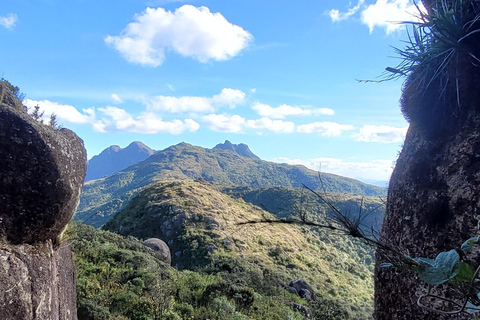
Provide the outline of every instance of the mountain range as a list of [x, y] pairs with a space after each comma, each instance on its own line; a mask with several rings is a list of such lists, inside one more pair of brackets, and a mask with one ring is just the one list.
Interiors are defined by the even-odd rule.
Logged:
[[382, 197], [386, 196], [386, 190], [352, 179], [328, 173], [321, 173], [321, 181], [318, 172], [309, 169], [301, 165], [290, 165], [265, 161], [260, 159], [244, 144], [236, 145], [227, 141], [211, 149], [208, 149], [183, 142], [152, 154], [151, 156], [109, 176], [85, 182], [83, 191], [75, 218], [98, 227], [110, 220], [114, 214], [123, 208], [134, 195], [147, 186], [158, 181], [173, 180], [199, 179], [225, 186], [244, 186], [252, 188], [263, 188], [276, 186], [293, 187], [299, 188], [304, 185], [317, 190], [324, 188], [328, 192], [356, 194], [356, 195]]

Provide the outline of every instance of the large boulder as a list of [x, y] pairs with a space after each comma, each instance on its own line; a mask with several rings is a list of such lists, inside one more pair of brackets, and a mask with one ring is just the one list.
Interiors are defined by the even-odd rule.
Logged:
[[62, 233], [75, 211], [83, 184], [86, 171], [86, 154], [82, 141], [72, 131], [44, 125], [27, 114], [4, 85], [0, 83], [0, 235], [0, 319], [10, 320], [77, 319], [75, 285], [75, 270], [72, 253], [68, 244], [62, 238]]
[[27, 114], [2, 104], [0, 108], [0, 148], [1, 152], [0, 181], [0, 238], [5, 238], [9, 243], [16, 244], [44, 241], [58, 237], [75, 212], [83, 184], [86, 168], [86, 154], [82, 140], [71, 131], [66, 129], [59, 129], [44, 125], [33, 119]]
[[171, 254], [170, 250], [168, 246], [165, 242], [160, 239], [156, 238], [151, 238], [144, 241], [144, 245], [154, 250], [156, 258], [164, 262], [169, 265], [171, 264]]

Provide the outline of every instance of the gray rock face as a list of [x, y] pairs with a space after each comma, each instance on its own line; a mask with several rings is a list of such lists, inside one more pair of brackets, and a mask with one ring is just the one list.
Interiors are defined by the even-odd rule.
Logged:
[[144, 241], [144, 245], [150, 248], [155, 251], [155, 256], [160, 260], [168, 264], [169, 266], [171, 263], [171, 254], [170, 250], [168, 246], [165, 242], [160, 239], [156, 238], [151, 238]]
[[70, 248], [66, 243], [61, 241], [61, 235], [76, 208], [86, 172], [86, 153], [83, 147], [83, 142], [70, 130], [54, 128], [41, 124], [23, 112], [12, 107], [12, 95], [0, 84], [0, 151], [0, 319], [5, 320], [58, 320], [77, 320], [75, 284], [75, 269]]
[[51, 240], [33, 245], [0, 246], [0, 316], [1, 320], [60, 319], [77, 319], [76, 314], [75, 271], [71, 250], [67, 244], [55, 249]]
[[[471, 119], [461, 131], [446, 139], [434, 140], [426, 138], [417, 127], [410, 128], [402, 151], [391, 179], [387, 205], [387, 218], [383, 223], [382, 236], [397, 248], [413, 257], [423, 257], [434, 258], [440, 252], [459, 248], [464, 241], [478, 233], [476, 216], [480, 213], [479, 195], [480, 191], [480, 117]], [[377, 268], [375, 278], [375, 319], [451, 319], [450, 315], [446, 316], [417, 307], [418, 294], [423, 290], [423, 282], [412, 272], [403, 273], [391, 268]], [[438, 294], [447, 296], [451, 294], [441, 290]], [[377, 256], [377, 265], [383, 261], [381, 256]], [[478, 266], [478, 259], [471, 265]], [[459, 315], [457, 319], [469, 319]]]

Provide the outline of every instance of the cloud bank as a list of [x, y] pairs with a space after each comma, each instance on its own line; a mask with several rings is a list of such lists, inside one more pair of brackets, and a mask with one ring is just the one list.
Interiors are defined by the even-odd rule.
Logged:
[[201, 127], [198, 123], [191, 119], [186, 119], [183, 121], [177, 119], [169, 121], [163, 121], [162, 118], [154, 113], [148, 112], [144, 112], [134, 118], [125, 110], [117, 107], [107, 106], [107, 107], [98, 109], [103, 115], [102, 119], [93, 123], [93, 127], [96, 131], [103, 132], [125, 131], [130, 132], [146, 134], [166, 133], [175, 134], [173, 135], [180, 134], [186, 131], [192, 132], [196, 131]]
[[272, 107], [269, 105], [261, 103], [257, 101], [252, 105], [252, 109], [256, 112], [261, 116], [270, 118], [275, 119], [283, 119], [289, 116], [305, 116], [328, 115], [334, 115], [334, 110], [327, 108], [312, 108], [305, 106], [292, 106], [283, 104], [278, 107]]
[[74, 106], [61, 104], [47, 100], [35, 100], [27, 99], [22, 102], [28, 109], [30, 113], [33, 111], [34, 107], [38, 105], [43, 113], [44, 111], [43, 120], [48, 122], [52, 114], [56, 114], [58, 122], [64, 121], [75, 124], [86, 124], [94, 122], [95, 118], [95, 109], [93, 108], [82, 109], [82, 112], [79, 112]]
[[190, 96], [174, 97], [176, 96], [156, 96], [146, 100], [147, 110], [152, 111], [162, 111], [172, 113], [194, 112], [201, 113], [205, 113], [214, 112], [218, 107], [227, 106], [233, 108], [239, 104], [244, 103], [246, 95], [243, 91], [229, 88], [223, 88], [220, 94], [215, 95], [212, 97]]
[[[246, 102], [246, 93], [241, 90], [229, 88], [223, 88], [221, 92], [210, 97], [198, 96], [161, 96], [145, 97], [134, 100], [124, 100], [117, 94], [111, 94], [112, 103], [122, 104], [123, 108], [109, 105], [97, 108], [92, 107], [80, 110], [73, 106], [47, 100], [35, 100], [27, 99], [23, 101], [31, 113], [37, 104], [44, 113], [43, 118], [48, 123], [51, 114], [56, 114], [58, 123], [66, 122], [79, 125], [88, 124], [97, 132], [132, 132], [144, 134], [165, 133], [176, 134], [199, 131], [201, 127], [207, 130], [219, 132], [243, 134], [248, 133], [262, 134], [266, 133], [281, 134], [315, 134], [327, 137], [337, 137], [349, 132], [349, 137], [358, 141], [373, 143], [392, 143], [403, 142], [408, 127], [395, 127], [384, 125], [365, 125], [361, 127], [329, 121], [317, 121], [300, 124], [284, 119], [288, 117], [301, 116], [334, 115], [334, 110], [326, 108], [314, 108], [307, 106], [292, 106], [283, 104], [278, 107], [273, 107], [256, 101], [251, 104], [251, 109], [261, 116], [257, 118], [253, 117], [245, 118], [248, 113], [232, 114], [218, 111], [223, 108], [232, 109]], [[144, 107], [139, 110], [132, 106], [141, 103]]]
[[365, 162], [347, 161], [335, 158], [316, 158], [307, 160], [297, 159], [291, 159], [283, 157], [273, 159], [274, 162], [285, 163], [293, 165], [303, 165], [313, 170], [321, 170], [321, 171], [364, 180], [368, 180], [389, 181], [394, 165], [391, 160], [379, 159]]
[[212, 60], [217, 61], [227, 60], [235, 56], [253, 41], [253, 36], [241, 27], [230, 23], [221, 13], [213, 13], [206, 7], [195, 7], [191, 5], [184, 5], [173, 12], [160, 8], [148, 8], [143, 12], [134, 16], [134, 22], [129, 23], [119, 36], [108, 35], [104, 38], [105, 43], [116, 49], [127, 61], [142, 65], [156, 67], [164, 63], [166, 51], [173, 51], [185, 57], [190, 57], [202, 63], [208, 62]]

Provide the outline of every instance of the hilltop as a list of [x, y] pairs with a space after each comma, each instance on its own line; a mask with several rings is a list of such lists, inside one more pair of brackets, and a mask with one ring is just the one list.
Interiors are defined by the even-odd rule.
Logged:
[[[77, 210], [76, 219], [85, 221], [95, 226], [101, 226], [126, 205], [133, 195], [154, 182], [166, 180], [185, 180], [200, 179], [220, 185], [247, 186], [253, 188], [259, 188], [276, 186], [295, 187], [301, 187], [303, 183], [313, 189], [322, 188], [317, 172], [300, 165], [292, 165], [275, 163], [240, 155], [237, 150], [244, 150], [249, 148], [229, 148], [219, 147], [208, 149], [182, 142], [176, 145], [157, 152], [145, 160], [136, 163], [121, 171], [104, 178], [86, 182], [83, 191], [79, 206]], [[356, 180], [332, 174], [322, 173], [323, 184], [328, 192], [347, 193], [368, 196], [386, 196], [386, 190]]]

